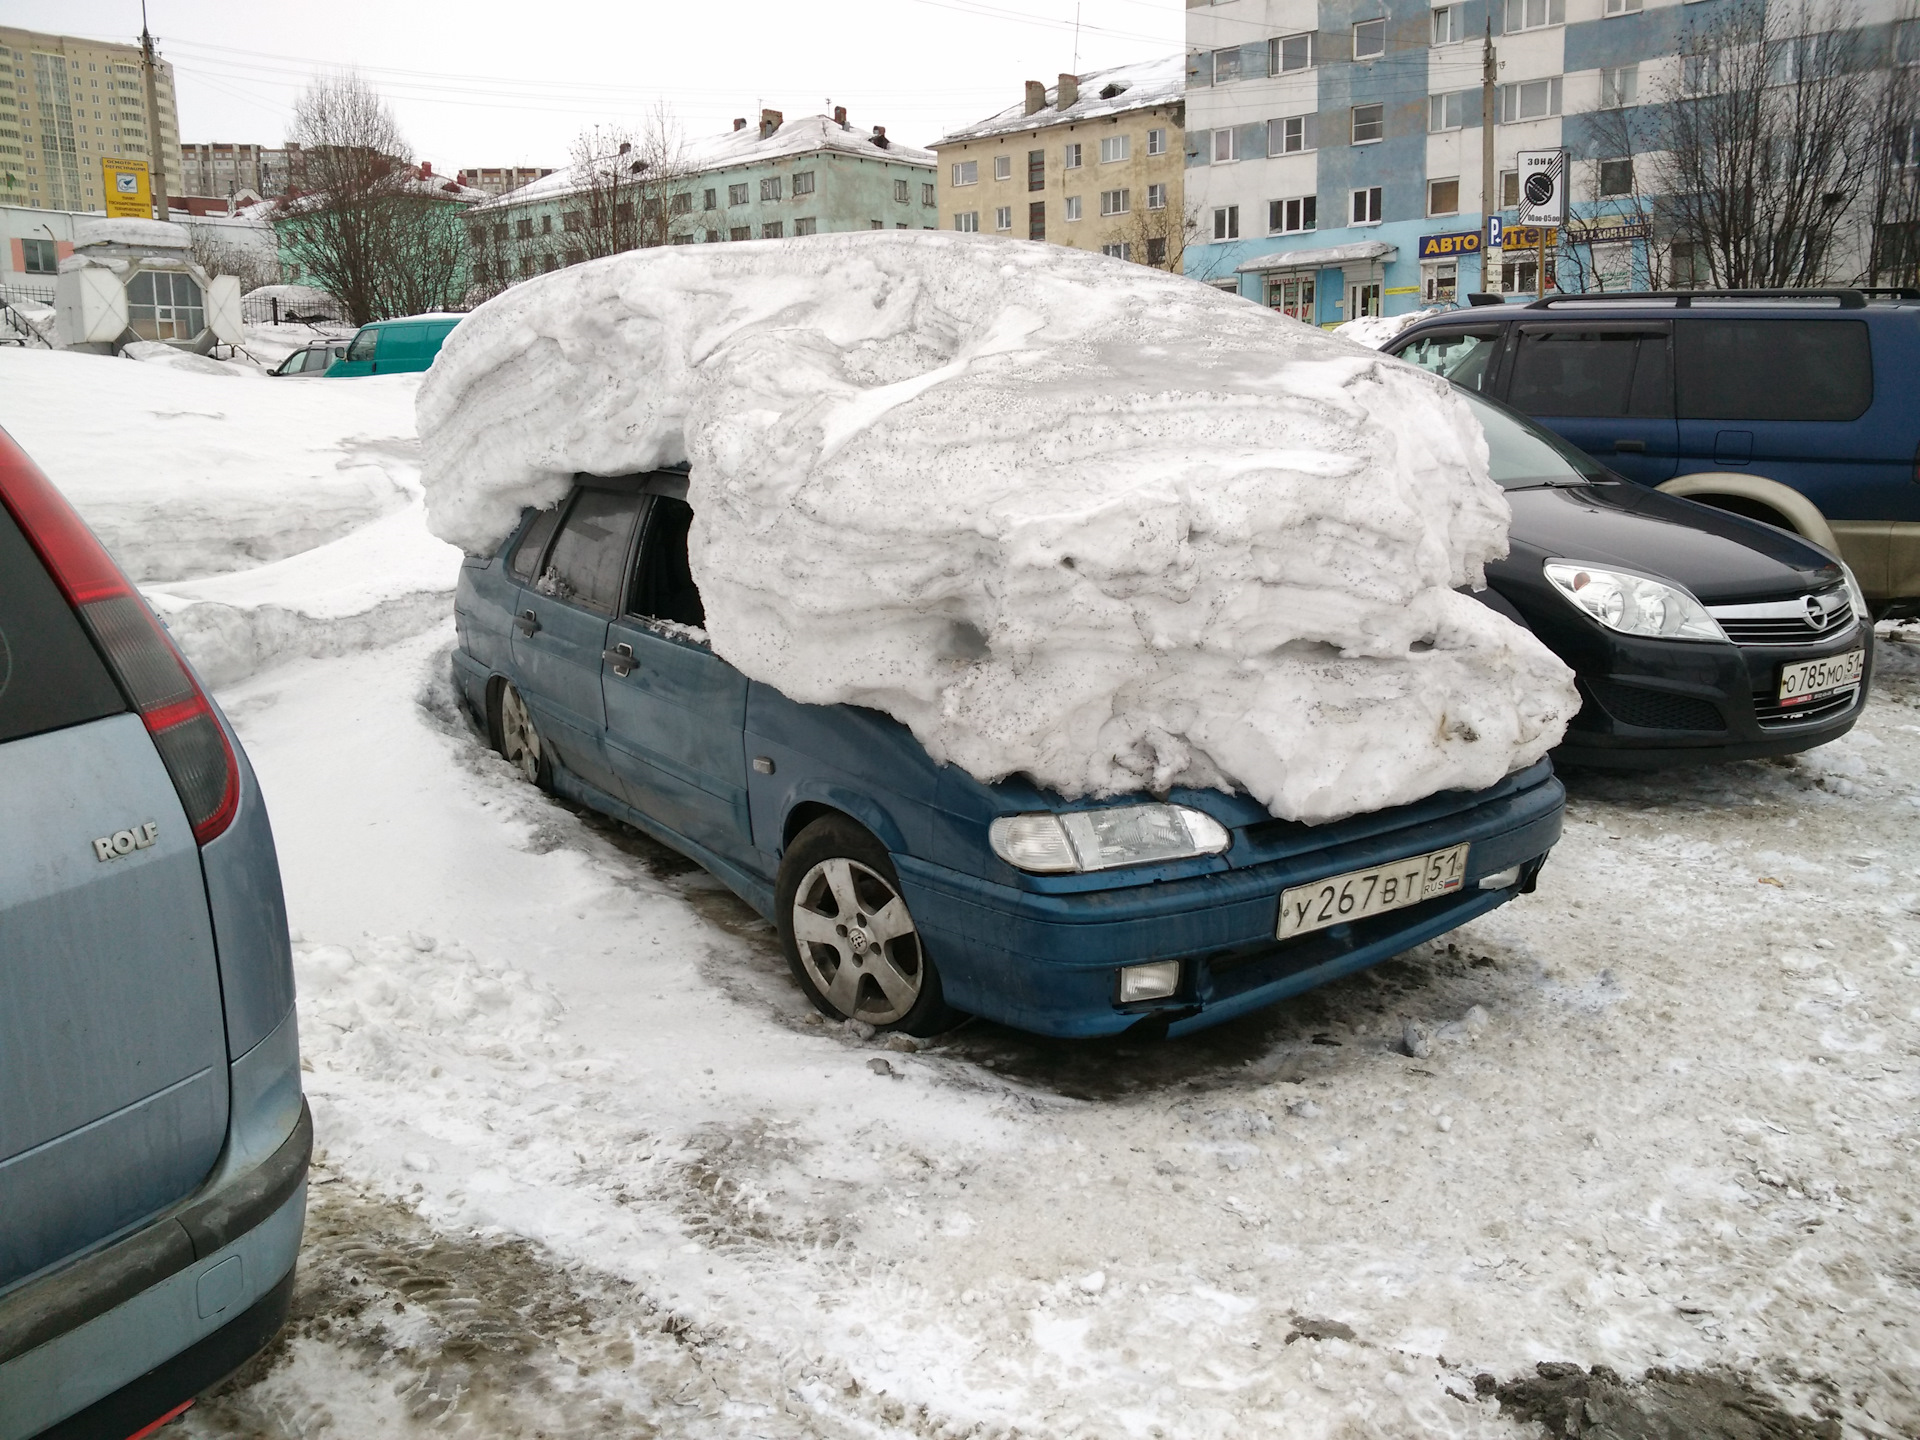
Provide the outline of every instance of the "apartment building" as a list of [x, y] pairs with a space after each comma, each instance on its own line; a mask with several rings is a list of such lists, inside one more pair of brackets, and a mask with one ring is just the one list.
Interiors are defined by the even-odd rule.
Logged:
[[[757, 128], [738, 118], [729, 131], [690, 142], [668, 167], [666, 177], [637, 175], [631, 200], [612, 196], [615, 207], [627, 207], [618, 227], [628, 248], [641, 243], [712, 243], [884, 228], [935, 228], [937, 216], [933, 153], [891, 140], [881, 125], [863, 133], [850, 124], [843, 106], [830, 115], [809, 115], [787, 122], [780, 111], [762, 110]], [[478, 284], [493, 288], [589, 259], [587, 195], [596, 185], [571, 166], [475, 207], [467, 219]]]
[[1089, 249], [1159, 267], [1179, 269], [1183, 247], [1193, 233], [1184, 193], [1184, 60], [1177, 56], [1075, 76], [1061, 73], [1055, 86], [1029, 80], [1023, 102], [936, 141], [933, 149], [940, 162], [936, 189], [941, 226], [964, 232], [988, 233]]
[[177, 110], [171, 65], [161, 60], [157, 80], [161, 134], [150, 135], [139, 47], [0, 26], [0, 203], [40, 209], [95, 211], [104, 208], [103, 159], [163, 160], [169, 193], [180, 193], [181, 180]]
[[[1471, 290], [1530, 296], [1540, 284], [1538, 233], [1517, 227], [1518, 151], [1566, 147], [1573, 214], [1566, 235], [1548, 230], [1546, 284], [1573, 290], [1643, 284], [1653, 258], [1663, 273], [1685, 273], [1687, 263], [1659, 232], [1657, 198], [1642, 195], [1632, 156], [1616, 154], [1621, 114], [1651, 103], [1679, 73], [1688, 26], [1713, 8], [1695, 0], [1187, 0], [1189, 127], [1185, 160], [1188, 193], [1203, 234], [1187, 254], [1186, 272], [1319, 325], [1461, 299]], [[1848, 23], [1863, 28], [1863, 54], [1884, 65], [1899, 50], [1897, 0], [1861, 0]], [[1482, 55], [1489, 30], [1496, 59], [1494, 195], [1482, 195]], [[1507, 222], [1505, 247], [1482, 249], [1492, 214]], [[1580, 274], [1556, 274], [1557, 258], [1578, 258]]]
[[464, 185], [498, 197], [555, 173], [553, 167], [535, 167], [511, 166], [507, 167], [483, 167], [463, 168], [457, 172], [457, 180]]
[[269, 146], [245, 143], [212, 142], [183, 144], [180, 148], [183, 190], [169, 193], [203, 197], [226, 198], [250, 191], [258, 198], [277, 198], [300, 186], [304, 178], [304, 157], [300, 145]]

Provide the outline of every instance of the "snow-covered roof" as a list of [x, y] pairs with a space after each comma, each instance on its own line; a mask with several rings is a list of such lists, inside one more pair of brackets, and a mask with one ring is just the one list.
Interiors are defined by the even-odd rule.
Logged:
[[77, 221], [74, 227], [74, 248], [79, 249], [95, 246], [115, 246], [141, 250], [191, 250], [192, 238], [183, 226], [168, 222], [136, 218], [109, 218]]
[[1364, 261], [1389, 262], [1397, 256], [1397, 247], [1384, 241], [1364, 241], [1335, 246], [1281, 251], [1259, 256], [1239, 264], [1235, 273], [1261, 273], [1289, 269], [1312, 268]]
[[[883, 146], [868, 130], [841, 124], [828, 115], [808, 115], [782, 123], [774, 133], [763, 138], [756, 124], [689, 141], [681, 151], [679, 163], [691, 173], [698, 174], [823, 151], [931, 168], [937, 159], [931, 151], [888, 139]], [[493, 210], [560, 198], [586, 187], [578, 165], [569, 165], [519, 188], [485, 201], [478, 209]]]
[[1184, 94], [1186, 62], [1184, 54], [1175, 55], [1089, 73], [1078, 78], [1078, 96], [1074, 104], [1058, 109], [1058, 86], [1048, 87], [1046, 106], [1033, 114], [1027, 114], [1024, 99], [983, 121], [952, 132], [934, 143], [938, 145], [1024, 131], [1071, 121], [1084, 120], [1180, 101]]

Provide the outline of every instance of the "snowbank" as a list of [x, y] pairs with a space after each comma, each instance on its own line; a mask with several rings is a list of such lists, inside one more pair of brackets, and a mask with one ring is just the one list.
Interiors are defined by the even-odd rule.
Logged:
[[987, 780], [1022, 771], [1070, 796], [1185, 785], [1244, 787], [1281, 816], [1317, 821], [1493, 781], [1547, 752], [1578, 705], [1568, 672], [1542, 645], [1455, 588], [1481, 584], [1483, 562], [1505, 552], [1508, 507], [1489, 478], [1480, 427], [1444, 382], [1176, 277], [1069, 250], [947, 235], [890, 232], [643, 252], [577, 267], [507, 291], [454, 331], [418, 396], [430, 525], [469, 550], [492, 549], [525, 505], [553, 504], [574, 472], [619, 473], [691, 461], [692, 559], [717, 653], [801, 702], [865, 704], [901, 718], [933, 754]]
[[1367, 316], [1336, 326], [1333, 333], [1373, 349], [1379, 349], [1413, 324], [1430, 317], [1444, 312], [1447, 307], [1437, 306], [1392, 316]]

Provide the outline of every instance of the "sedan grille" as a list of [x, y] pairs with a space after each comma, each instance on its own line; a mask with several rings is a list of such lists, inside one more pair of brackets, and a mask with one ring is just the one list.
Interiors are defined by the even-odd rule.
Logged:
[[1739, 645], [1805, 645], [1843, 634], [1855, 617], [1844, 587], [1837, 587], [1823, 592], [1801, 596], [1791, 600], [1709, 607], [1709, 611], [1732, 642]]
[[1783, 706], [1772, 691], [1759, 691], [1754, 694], [1755, 717], [1761, 728], [1769, 730], [1790, 729], [1813, 722], [1834, 718], [1852, 708], [1861, 698], [1862, 690], [1857, 687], [1835, 695], [1805, 703]]

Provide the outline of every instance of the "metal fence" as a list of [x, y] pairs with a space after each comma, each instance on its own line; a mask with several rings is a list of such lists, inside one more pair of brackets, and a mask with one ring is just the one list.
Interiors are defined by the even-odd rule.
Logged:
[[55, 293], [52, 286], [0, 284], [0, 344], [53, 346], [51, 317], [37, 309], [31, 317], [17, 308], [21, 303], [52, 308], [55, 302]]
[[344, 306], [331, 296], [313, 296], [290, 301], [277, 296], [252, 296], [242, 300], [243, 322], [249, 325], [303, 324], [324, 321], [346, 323], [348, 316]]

